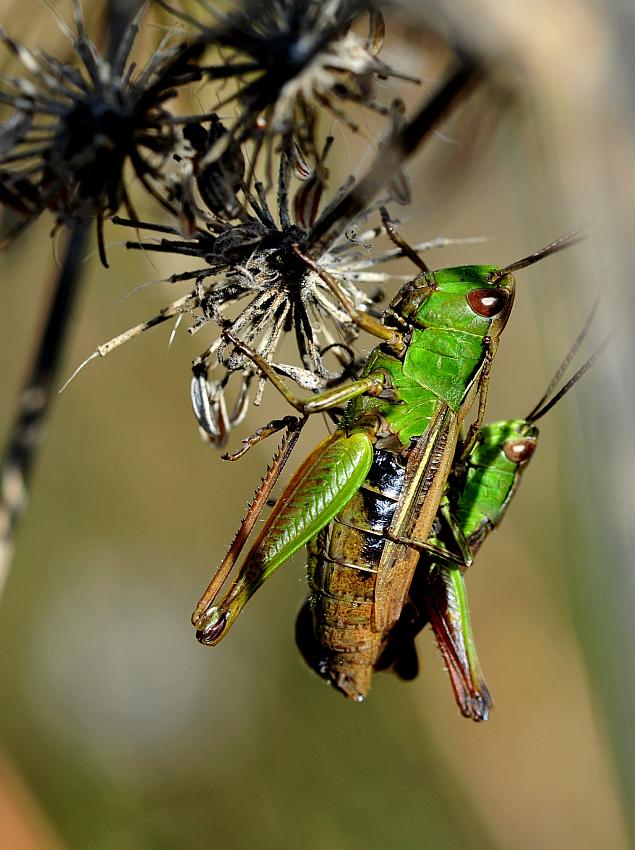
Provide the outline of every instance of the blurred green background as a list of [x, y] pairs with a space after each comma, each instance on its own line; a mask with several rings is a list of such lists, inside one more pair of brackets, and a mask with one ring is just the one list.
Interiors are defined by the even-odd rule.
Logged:
[[[628, 405], [614, 393], [620, 343], [543, 423], [540, 449], [502, 529], [485, 545], [468, 579], [476, 639], [495, 707], [490, 721], [477, 726], [459, 716], [438, 654], [427, 632], [420, 637], [421, 675], [410, 685], [380, 674], [365, 705], [349, 704], [305, 668], [292, 640], [294, 620], [305, 593], [303, 555], [298, 556], [256, 595], [240, 623], [217, 650], [198, 646], [188, 620], [194, 603], [226, 549], [274, 447], [265, 443], [231, 467], [199, 441], [189, 405], [189, 361], [209, 342], [207, 328], [192, 338], [181, 330], [168, 352], [169, 327], [154, 330], [86, 369], [55, 403], [0, 615], [0, 735], [0, 846], [105, 850], [189, 850], [194, 847], [377, 850], [384, 848], [556, 850], [629, 847], [623, 813], [630, 815], [633, 664], [623, 649], [632, 596], [625, 551], [633, 498], [617, 472], [632, 470], [633, 454], [619, 452], [629, 419]], [[402, 232], [414, 242], [437, 236], [487, 236], [489, 242], [434, 252], [431, 265], [513, 261], [580, 223], [593, 225], [586, 243], [519, 274], [517, 304], [495, 366], [487, 419], [524, 415], [532, 407], [583, 323], [597, 288], [607, 288], [598, 338], [611, 319], [631, 243], [615, 224], [630, 204], [629, 103], [612, 64], [621, 51], [614, 17], [572, 0], [565, 26], [556, 12], [539, 4], [529, 33], [519, 7], [517, 18], [483, 1], [463, 4], [477, 49], [497, 56], [498, 79], [517, 94], [512, 105], [489, 89], [435, 137], [408, 167], [415, 197]], [[7, 433], [64, 238], [48, 239], [52, 221], [44, 217], [0, 258], [0, 427]], [[183, 293], [162, 283], [117, 302], [139, 284], [165, 276], [178, 266], [124, 250], [118, 229], [107, 225], [110, 271], [91, 255], [66, 361], [65, 376], [98, 345]], [[3, 23], [34, 45], [49, 14], [34, 0], [25, 0], [38, 22], [31, 37], [9, 1], [0, 3]], [[426, 66], [413, 36], [385, 58], [410, 62], [432, 90], [440, 69]], [[270, 390], [244, 427], [280, 414], [280, 402]], [[349, 139], [334, 170], [346, 177], [363, 149]], [[483, 144], [469, 136], [474, 108], [492, 125]], [[579, 32], [588, 35], [583, 58], [570, 57], [565, 46]], [[299, 458], [325, 429], [315, 422], [296, 453]], [[449, 13], [423, 9], [449, 27]]]

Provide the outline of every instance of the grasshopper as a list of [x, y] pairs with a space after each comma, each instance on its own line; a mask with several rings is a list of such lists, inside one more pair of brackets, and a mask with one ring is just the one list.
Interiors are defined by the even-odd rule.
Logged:
[[[270, 364], [235, 336], [229, 340], [260, 369], [302, 417], [278, 455], [227, 555], [200, 600], [192, 618], [200, 642], [213, 646], [223, 638], [248, 600], [278, 567], [309, 542], [325, 605], [322, 644], [335, 651], [344, 647], [357, 662], [339, 669], [336, 686], [351, 699], [361, 701], [369, 688], [372, 668], [386, 635], [399, 619], [421, 551], [437, 551], [427, 543], [454, 458], [462, 425], [478, 397], [478, 411], [462, 448], [468, 457], [483, 420], [491, 365], [513, 305], [516, 272], [577, 241], [577, 231], [508, 266], [466, 266], [430, 271], [415, 252], [404, 250], [422, 272], [398, 292], [381, 320], [354, 310], [332, 277], [297, 249], [297, 253], [325, 282], [357, 325], [382, 340], [371, 353], [359, 380], [303, 401], [295, 397]], [[276, 479], [303, 422], [310, 414], [329, 410], [347, 401], [347, 407], [335, 432], [319, 444], [294, 473], [250, 549], [231, 586], [217, 603], [217, 598], [255, 524], [262, 503]], [[401, 469], [398, 490], [385, 496], [380, 489], [386, 467]], [[282, 419], [256, 432], [252, 442], [290, 423]]]
[[[487, 719], [493, 704], [481, 671], [471, 630], [466, 588], [463, 573], [471, 564], [482, 543], [500, 524], [521, 480], [523, 472], [534, 454], [539, 434], [536, 424], [587, 372], [608, 343], [607, 338], [554, 396], [557, 386], [586, 334], [598, 303], [540, 401], [524, 419], [500, 421], [483, 426], [467, 459], [453, 467], [439, 511], [437, 526], [428, 542], [439, 547], [458, 546], [464, 557], [462, 565], [440, 556], [422, 554], [399, 621], [387, 636], [383, 649], [374, 666], [376, 670], [391, 669], [403, 679], [414, 679], [419, 671], [414, 638], [429, 621], [448, 673], [457, 704], [462, 714], [477, 721]], [[310, 664], [316, 669], [317, 648], [306, 631], [308, 621], [306, 611], [300, 614], [298, 629], [301, 648]], [[322, 660], [322, 667], [338, 664], [335, 658], [330, 658], [326, 666]]]

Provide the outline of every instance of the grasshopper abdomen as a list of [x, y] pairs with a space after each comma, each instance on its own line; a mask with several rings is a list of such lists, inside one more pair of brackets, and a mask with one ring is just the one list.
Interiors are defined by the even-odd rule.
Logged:
[[307, 663], [338, 690], [353, 701], [363, 701], [370, 687], [374, 665], [383, 645], [384, 633], [373, 628], [373, 608], [377, 571], [387, 539], [385, 535], [392, 521], [405, 476], [404, 454], [375, 449], [373, 465], [366, 480], [345, 508], [309, 545], [308, 582], [311, 593], [299, 615], [296, 627], [296, 641]]

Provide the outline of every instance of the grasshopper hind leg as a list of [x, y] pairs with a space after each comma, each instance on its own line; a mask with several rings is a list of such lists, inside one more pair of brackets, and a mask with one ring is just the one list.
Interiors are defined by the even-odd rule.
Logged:
[[471, 628], [466, 589], [461, 571], [453, 565], [438, 565], [431, 576], [426, 577], [424, 593], [428, 616], [438, 648], [445, 663], [457, 704], [462, 715], [477, 722], [487, 720], [494, 704], [480, 667]]

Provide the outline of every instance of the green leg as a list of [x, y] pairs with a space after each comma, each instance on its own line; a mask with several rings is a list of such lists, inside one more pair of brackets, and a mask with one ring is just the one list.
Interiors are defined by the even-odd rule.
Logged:
[[391, 541], [414, 549], [422, 553], [436, 557], [464, 568], [469, 565], [465, 563], [464, 555], [453, 554], [443, 546], [438, 546], [427, 541], [423, 542], [410, 538], [394, 535], [387, 531], [383, 535]]
[[444, 521], [452, 540], [456, 545], [461, 556], [455, 560], [462, 566], [462, 573], [473, 563], [473, 555], [468, 542], [461, 527], [455, 518], [448, 503], [447, 498], [443, 498], [439, 508], [439, 514]]
[[227, 453], [222, 455], [222, 459], [228, 461], [235, 461], [242, 457], [252, 447], [268, 437], [286, 428], [293, 428], [295, 423], [300, 421], [294, 416], [287, 416], [281, 419], [275, 419], [257, 429], [255, 432], [242, 440], [242, 448], [232, 453]]
[[313, 396], [306, 400], [299, 399], [286, 385], [277, 373], [272, 365], [259, 354], [230, 332], [226, 332], [224, 336], [231, 341], [233, 345], [254, 363], [290, 404], [304, 416], [325, 411], [331, 408], [336, 407], [360, 395], [366, 394], [394, 400], [394, 393], [389, 385], [390, 378], [384, 371], [377, 372], [344, 386], [335, 388]]
[[[456, 552], [452, 552], [446, 544], [441, 542], [437, 536], [430, 537], [424, 542], [391, 534], [386, 531], [386, 537], [394, 542], [400, 543], [421, 552], [432, 556], [450, 564], [457, 564], [463, 573], [473, 562], [473, 557], [470, 547], [460, 526], [453, 516], [446, 498], [444, 498], [439, 507], [437, 516], [444, 521], [450, 539], [456, 546]], [[432, 539], [438, 541], [433, 543]]]
[[476, 721], [487, 720], [492, 706], [492, 701], [480, 667], [471, 628], [468, 600], [463, 576], [459, 567], [433, 562], [431, 575], [425, 584], [423, 599], [439, 650], [444, 660], [458, 707], [463, 715]]
[[443, 598], [431, 597], [428, 607], [431, 622], [439, 648], [446, 662], [459, 708], [464, 715], [478, 721], [487, 719], [493, 703], [480, 668], [470, 621], [468, 599], [463, 575], [457, 567], [443, 565], [439, 578], [444, 590]]
[[483, 343], [486, 347], [483, 369], [480, 378], [480, 383], [479, 402], [476, 419], [470, 426], [461, 452], [460, 463], [465, 462], [468, 458], [476, 443], [477, 438], [484, 419], [490, 378], [491, 367], [498, 345], [498, 341], [494, 342], [490, 337], [485, 337]]

